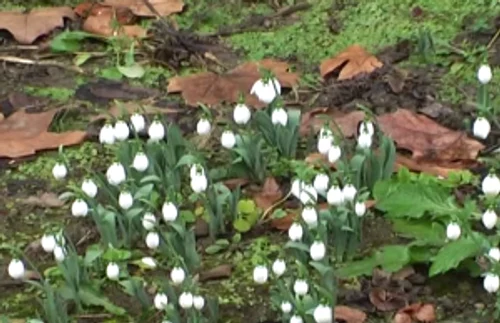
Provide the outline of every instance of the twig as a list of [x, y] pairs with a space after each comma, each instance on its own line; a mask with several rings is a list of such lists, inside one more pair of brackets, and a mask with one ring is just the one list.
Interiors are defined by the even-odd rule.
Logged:
[[499, 28], [488, 44], [487, 46], [487, 50], [489, 50], [496, 41], [500, 35], [500, 28]]
[[77, 315], [74, 317], [81, 319], [95, 319], [104, 318], [108, 318], [112, 317], [112, 315], [107, 313], [97, 313], [95, 314], [83, 314]]
[[40, 46], [32, 45], [13, 45], [15, 46], [0, 47], [0, 52], [21, 51], [20, 50], [24, 51], [29, 50], [31, 50], [35, 51], [41, 49], [41, 47]]
[[75, 72], [82, 74], [85, 72], [80, 68], [75, 66], [70, 66], [63, 64], [59, 62], [46, 60], [47, 61], [37, 61], [29, 59], [16, 57], [14, 56], [0, 56], [0, 61], [4, 61], [6, 62], [22, 64], [40, 66], [52, 66], [57, 67]]
[[264, 223], [262, 222], [266, 222], [266, 219], [271, 211], [272, 211], [279, 205], [286, 201], [292, 194], [292, 190], [291, 190], [282, 198], [266, 209], [261, 217], [259, 222]]

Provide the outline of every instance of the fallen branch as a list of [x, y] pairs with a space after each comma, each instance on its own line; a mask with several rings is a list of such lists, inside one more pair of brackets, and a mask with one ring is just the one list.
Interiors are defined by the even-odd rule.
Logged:
[[2, 61], [12, 63], [23, 64], [27, 65], [44, 66], [50, 66], [57, 67], [75, 72], [82, 74], [85, 72], [80, 68], [75, 66], [70, 66], [63, 64], [59, 62], [46, 60], [47, 61], [39, 61], [23, 58], [21, 58], [13, 56], [0, 56], [0, 61]]

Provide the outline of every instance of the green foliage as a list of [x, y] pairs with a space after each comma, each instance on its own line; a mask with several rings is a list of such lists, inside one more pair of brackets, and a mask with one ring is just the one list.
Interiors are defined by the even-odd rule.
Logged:
[[238, 214], [236, 219], [234, 220], [233, 225], [234, 229], [242, 233], [249, 231], [257, 222], [259, 218], [260, 212], [257, 206], [253, 200], [248, 199], [246, 200], [240, 200], [237, 205], [237, 212]]
[[69, 101], [75, 94], [75, 90], [73, 89], [57, 87], [45, 87], [41, 88], [28, 86], [25, 86], [26, 93], [36, 96], [48, 97], [49, 98], [56, 101], [65, 102]]

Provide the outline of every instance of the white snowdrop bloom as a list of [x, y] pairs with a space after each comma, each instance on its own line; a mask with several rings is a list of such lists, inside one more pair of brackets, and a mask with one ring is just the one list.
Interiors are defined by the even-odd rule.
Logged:
[[291, 192], [294, 197], [299, 198], [300, 194], [302, 190], [303, 186], [305, 186], [305, 183], [299, 179], [295, 179], [292, 181], [291, 188]]
[[208, 180], [206, 176], [204, 175], [195, 175], [197, 176], [191, 178], [190, 184], [192, 189], [195, 193], [201, 193], [205, 191], [207, 189], [208, 185]]
[[484, 278], [483, 282], [483, 286], [485, 290], [489, 293], [493, 293], [497, 292], [500, 286], [500, 279], [498, 275], [491, 273], [487, 273]]
[[163, 203], [162, 210], [162, 215], [165, 222], [172, 222], [176, 220], [178, 216], [178, 209], [177, 207], [174, 203], [167, 201]]
[[154, 258], [150, 257], [144, 257], [141, 259], [141, 263], [145, 266], [151, 269], [153, 269], [157, 267], [157, 264]]
[[492, 77], [492, 71], [490, 66], [485, 64], [483, 65], [481, 65], [477, 73], [477, 77], [480, 83], [484, 84], [488, 84], [491, 81]]
[[299, 296], [303, 296], [307, 294], [309, 289], [309, 287], [306, 281], [304, 280], [299, 279], [297, 280], [296, 280], [293, 286], [294, 293]]
[[227, 130], [223, 132], [221, 136], [221, 143], [223, 147], [227, 149], [231, 149], [235, 146], [236, 142], [236, 138], [233, 132], [229, 130]]
[[138, 171], [139, 172], [144, 172], [149, 166], [149, 161], [147, 155], [143, 152], [138, 152], [135, 156], [133, 162], [132, 167]]
[[299, 198], [302, 204], [306, 205], [311, 204], [316, 204], [318, 198], [318, 194], [316, 190], [313, 185], [307, 184], [305, 184], [302, 188], [301, 192], [300, 193]]
[[277, 79], [273, 78], [266, 82], [261, 79], [257, 80], [252, 87], [250, 93], [256, 95], [261, 102], [268, 104], [272, 102], [277, 96], [281, 94], [281, 85]]
[[182, 284], [185, 279], [186, 275], [185, 271], [180, 267], [174, 267], [170, 273], [170, 277], [174, 285], [178, 285]]
[[329, 306], [320, 304], [314, 309], [313, 316], [316, 323], [332, 323], [333, 321], [333, 317], [332, 308]]
[[157, 310], [163, 310], [167, 307], [168, 303], [168, 298], [166, 294], [162, 293], [157, 293], [154, 298], [154, 305]]
[[342, 191], [338, 185], [334, 185], [332, 186], [331, 186], [327, 193], [327, 200], [328, 204], [335, 206], [338, 206], [344, 203], [344, 196]]
[[366, 133], [362, 133], [358, 136], [357, 143], [359, 148], [364, 149], [368, 149], [371, 147], [373, 140], [372, 136], [365, 132]]
[[483, 180], [482, 183], [482, 191], [484, 195], [489, 196], [491, 197], [496, 196], [500, 193], [500, 179], [494, 174], [489, 173]]
[[209, 120], [205, 118], [201, 118], [198, 122], [196, 127], [198, 135], [206, 135], [210, 133], [211, 129], [211, 125]]
[[56, 163], [53, 168], [52, 171], [53, 176], [56, 180], [60, 180], [65, 178], [67, 175], [68, 171], [66, 166], [62, 163]]
[[181, 308], [185, 309], [189, 309], [193, 307], [193, 296], [191, 293], [187, 292], [183, 292], [179, 297], [179, 304]]
[[205, 171], [202, 165], [198, 164], [193, 164], [190, 169], [190, 178], [192, 179], [198, 176], [202, 176], [201, 175], [205, 176]]
[[241, 103], [236, 105], [233, 111], [233, 118], [236, 124], [240, 125], [244, 125], [248, 123], [251, 117], [251, 112], [247, 105]]
[[150, 230], [154, 229], [155, 226], [157, 221], [155, 216], [154, 214], [150, 212], [146, 212], [143, 216], [142, 221], [142, 225], [144, 229], [149, 231]]
[[326, 174], [324, 174], [320, 173], [315, 176], [313, 183], [313, 185], [315, 189], [318, 193], [325, 194], [329, 186], [329, 176]]
[[361, 217], [365, 215], [366, 211], [366, 206], [365, 202], [359, 201], [355, 203], [355, 214], [359, 217]]
[[99, 140], [101, 144], [106, 144], [111, 145], [115, 143], [114, 129], [112, 125], [110, 124], [105, 124], [101, 129], [99, 135]]
[[342, 192], [344, 201], [350, 202], [354, 200], [355, 196], [356, 196], [357, 190], [352, 184], [347, 184], [343, 187]]
[[446, 230], [447, 238], [451, 240], [456, 240], [460, 237], [461, 233], [461, 229], [459, 225], [456, 223], [449, 223]]
[[118, 120], [115, 125], [114, 128], [114, 135], [115, 139], [119, 141], [123, 141], [129, 138], [130, 132], [129, 126], [128, 125], [125, 121], [121, 120]]
[[78, 217], [85, 217], [88, 213], [88, 206], [86, 202], [82, 199], [77, 199], [72, 203], [71, 210], [73, 216]]
[[18, 280], [24, 278], [25, 274], [25, 268], [24, 264], [21, 260], [17, 259], [12, 259], [9, 264], [8, 269], [8, 273], [10, 277], [16, 280]]
[[312, 206], [305, 206], [301, 212], [301, 216], [304, 221], [308, 226], [310, 228], [314, 228], [317, 226], [318, 220], [318, 214], [316, 208]]
[[291, 312], [293, 307], [292, 308], [292, 304], [290, 302], [286, 301], [287, 302], [282, 302], [281, 305], [281, 309], [283, 313], [287, 314]]
[[321, 241], [315, 241], [310, 247], [310, 253], [311, 259], [313, 259], [315, 261], [321, 261], [325, 256], [326, 252], [326, 248], [325, 244]]
[[258, 266], [256, 266], [253, 271], [253, 280], [258, 284], [263, 284], [267, 282], [268, 276], [268, 270], [266, 266], [260, 265]]
[[334, 163], [338, 161], [341, 157], [342, 153], [341, 149], [338, 145], [332, 144], [332, 145], [328, 151], [328, 160], [330, 163]]
[[491, 126], [489, 120], [483, 117], [479, 117], [474, 121], [473, 126], [473, 135], [478, 138], [483, 139], [483, 140], [487, 138], [491, 130]]
[[151, 142], [157, 142], [165, 138], [165, 129], [162, 123], [158, 120], [154, 120], [151, 124], [148, 130], [148, 134]]
[[126, 179], [126, 175], [125, 170], [122, 164], [115, 162], [108, 169], [106, 173], [107, 180], [110, 185], [117, 186], [124, 182]]
[[43, 235], [40, 241], [42, 248], [45, 252], [49, 253], [53, 252], [54, 249], [57, 243], [56, 241], [56, 237], [52, 234], [47, 234]]
[[148, 248], [151, 249], [157, 249], [160, 243], [160, 237], [158, 233], [156, 232], [149, 232], [146, 236], [146, 237], [145, 241]]
[[371, 136], [373, 136], [375, 132], [374, 126], [372, 122], [368, 120], [361, 122], [358, 130], [359, 134], [366, 133], [370, 135]]
[[488, 256], [495, 261], [498, 262], [500, 261], [500, 249], [496, 247], [492, 248], [491, 248], [488, 253]]
[[113, 262], [110, 262], [107, 266], [106, 270], [106, 274], [109, 280], [118, 280], [120, 272], [119, 265]]
[[304, 323], [302, 318], [300, 316], [296, 315], [292, 316], [290, 319], [290, 323]]
[[195, 309], [199, 310], [203, 309], [204, 305], [205, 305], [205, 301], [203, 297], [199, 295], [197, 295], [193, 297], [193, 304]]
[[66, 251], [65, 250], [62, 246], [56, 245], [53, 251], [53, 253], [54, 257], [57, 262], [61, 262], [64, 261], [66, 255]]
[[87, 179], [85, 180], [84, 180], [81, 186], [82, 191], [89, 197], [94, 199], [98, 192], [98, 188], [94, 181], [91, 179]]
[[294, 222], [290, 227], [288, 231], [288, 234], [291, 241], [299, 241], [302, 239], [303, 233], [303, 229], [300, 223]]
[[131, 193], [127, 191], [124, 191], [119, 194], [119, 200], [118, 198], [119, 204], [119, 205], [123, 210], [127, 210], [131, 207], [132, 207], [134, 201]]
[[317, 146], [318, 152], [323, 155], [328, 155], [329, 151], [333, 144], [334, 140], [334, 138], [332, 134], [322, 136], [321, 133], [319, 137], [318, 136]]
[[287, 125], [288, 119], [288, 115], [286, 111], [282, 108], [276, 108], [278, 109], [274, 109], [272, 113], [271, 118], [273, 125], [280, 125], [284, 127]]
[[144, 116], [138, 113], [134, 113], [130, 118], [131, 123], [134, 130], [136, 133], [143, 131], [145, 128], [145, 124], [146, 124]]
[[273, 262], [272, 269], [273, 273], [278, 277], [282, 276], [285, 273], [286, 269], [286, 264], [284, 260], [282, 259], [277, 259]]
[[498, 217], [495, 211], [491, 209], [489, 209], [483, 213], [482, 218], [482, 222], [484, 226], [488, 229], [492, 229], [496, 226], [498, 218]]

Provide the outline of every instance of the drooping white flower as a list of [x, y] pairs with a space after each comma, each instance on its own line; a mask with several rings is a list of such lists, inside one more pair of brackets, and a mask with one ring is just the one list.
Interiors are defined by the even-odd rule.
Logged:
[[198, 164], [193, 164], [190, 169], [190, 178], [192, 179], [198, 176], [202, 176], [201, 175], [205, 176], [205, 171], [202, 165]]
[[280, 125], [284, 127], [287, 125], [288, 119], [288, 115], [286, 111], [282, 108], [276, 108], [278, 109], [274, 109], [272, 113], [271, 118], [273, 125]]
[[193, 305], [193, 296], [191, 293], [187, 292], [183, 292], [179, 297], [179, 303], [180, 307], [184, 309], [188, 309], [192, 307]]
[[330, 163], [334, 163], [338, 161], [340, 158], [342, 154], [341, 148], [337, 145], [333, 144], [332, 145], [328, 151], [328, 160]]
[[160, 237], [158, 233], [156, 232], [148, 232], [148, 233], [145, 240], [146, 244], [149, 249], [154, 249], [158, 248], [160, 241]]
[[485, 290], [489, 293], [493, 293], [497, 292], [500, 286], [500, 279], [498, 275], [491, 273], [487, 273], [484, 278], [483, 282], [483, 286]]
[[211, 125], [209, 120], [205, 118], [201, 118], [198, 122], [197, 125], [196, 130], [197, 128], [197, 133], [200, 135], [206, 135], [210, 133], [211, 129]]
[[114, 135], [115, 139], [119, 141], [123, 141], [129, 138], [130, 132], [129, 126], [128, 125], [125, 121], [121, 120], [118, 120], [115, 125], [114, 128]]
[[138, 133], [144, 130], [145, 128], [145, 120], [144, 116], [138, 113], [134, 113], [130, 118], [131, 123], [134, 130], [134, 131]]
[[86, 202], [82, 199], [78, 199], [73, 202], [71, 207], [72, 215], [76, 217], [85, 217], [88, 213], [88, 206]]
[[333, 321], [333, 317], [332, 308], [329, 306], [320, 304], [314, 309], [313, 316], [316, 323], [330, 323]]
[[482, 216], [482, 222], [484, 226], [488, 229], [492, 229], [496, 226], [498, 218], [497, 214], [496, 213], [493, 209], [489, 209], [485, 211]]
[[310, 228], [314, 228], [317, 226], [318, 220], [318, 214], [316, 208], [312, 206], [305, 206], [301, 212], [301, 216], [304, 221], [308, 226]]
[[287, 314], [291, 312], [293, 307], [291, 303], [287, 301], [281, 303], [281, 309], [283, 313]]
[[356, 196], [357, 190], [352, 184], [347, 184], [343, 187], [342, 192], [344, 201], [345, 201], [349, 202], [354, 200], [355, 196]]
[[286, 269], [286, 264], [284, 260], [282, 259], [277, 259], [273, 262], [272, 269], [273, 273], [278, 277], [282, 276], [285, 273]]
[[236, 105], [233, 111], [233, 118], [236, 124], [240, 125], [244, 125], [248, 123], [251, 117], [251, 112], [247, 105], [241, 103]]
[[185, 272], [182, 267], [174, 267], [170, 273], [170, 277], [174, 285], [178, 285], [182, 284], [185, 279], [186, 275]]
[[303, 323], [303, 321], [302, 317], [298, 316], [299, 315], [295, 315], [290, 318], [290, 323]]
[[138, 171], [138, 172], [142, 172], [146, 170], [149, 166], [149, 161], [147, 155], [143, 152], [138, 152], [135, 156], [133, 162], [132, 167]]
[[357, 141], [358, 147], [362, 149], [368, 149], [371, 147], [373, 140], [372, 136], [369, 133], [365, 132], [360, 134], [359, 135]]
[[192, 177], [190, 183], [192, 190], [196, 193], [201, 193], [205, 191], [207, 189], [208, 185], [208, 181], [207, 177], [203, 174], [204, 175], [199, 174], [194, 177]]
[[111, 145], [115, 143], [114, 129], [112, 125], [110, 124], [105, 124], [101, 129], [99, 135], [99, 140], [101, 144], [106, 144]]
[[491, 197], [496, 196], [500, 193], [500, 179], [494, 174], [490, 173], [483, 179], [482, 184], [482, 191], [484, 195], [489, 196]]
[[54, 177], [56, 180], [60, 180], [66, 177], [68, 172], [67, 167], [62, 163], [56, 163], [53, 168], [52, 171], [52, 173]]
[[327, 155], [334, 142], [334, 137], [332, 133], [329, 129], [321, 129], [320, 133], [318, 137], [317, 146], [318, 151], [320, 154]]
[[488, 136], [491, 130], [491, 126], [489, 120], [484, 117], [479, 117], [474, 121], [473, 126], [473, 135], [478, 138], [482, 139], [486, 139]]
[[263, 284], [267, 282], [268, 276], [268, 271], [267, 267], [262, 265], [259, 265], [255, 267], [253, 271], [253, 280], [258, 284]]
[[223, 132], [221, 136], [221, 143], [223, 147], [227, 149], [231, 149], [235, 146], [236, 142], [236, 138], [233, 132], [229, 130], [227, 130]]
[[167, 201], [163, 203], [162, 210], [162, 215], [165, 222], [172, 222], [176, 220], [178, 216], [178, 211], [177, 207], [174, 203]]
[[154, 305], [157, 310], [163, 310], [167, 307], [168, 303], [168, 298], [166, 294], [162, 293], [157, 293], [154, 298]]
[[365, 215], [366, 211], [366, 206], [365, 202], [359, 201], [357, 201], [355, 205], [355, 214], [359, 217], [361, 217]]
[[141, 263], [145, 266], [151, 269], [153, 269], [157, 267], [157, 264], [154, 258], [150, 257], [144, 257], [141, 259]]
[[45, 252], [49, 253], [53, 252], [54, 249], [57, 243], [56, 242], [56, 237], [52, 234], [47, 234], [43, 235], [40, 241], [42, 248]]
[[360, 123], [358, 131], [359, 134], [366, 133], [370, 135], [371, 136], [373, 136], [375, 131], [374, 130], [374, 126], [372, 122], [368, 120], [367, 120]]
[[338, 206], [344, 203], [344, 196], [342, 191], [338, 185], [334, 185], [332, 186], [331, 186], [327, 193], [327, 200], [328, 204], [335, 206]]
[[113, 262], [109, 262], [106, 269], [106, 274], [109, 280], [118, 280], [120, 272], [119, 265]]
[[488, 251], [488, 256], [495, 261], [498, 262], [500, 261], [500, 249], [496, 247], [492, 248]]
[[326, 174], [320, 173], [315, 176], [313, 183], [313, 185], [315, 189], [318, 193], [325, 194], [329, 186], [329, 176]]
[[91, 179], [85, 179], [82, 184], [81, 187], [82, 190], [88, 197], [93, 198], [97, 195], [98, 191], [98, 188], [94, 181]]
[[25, 274], [25, 268], [24, 264], [21, 260], [17, 259], [12, 259], [9, 264], [8, 269], [8, 273], [10, 277], [16, 280], [18, 280], [24, 278]]
[[325, 256], [326, 252], [326, 248], [325, 244], [321, 241], [316, 241], [312, 243], [310, 247], [310, 254], [311, 258], [315, 261], [321, 261]]
[[291, 241], [299, 241], [302, 239], [303, 233], [303, 229], [301, 225], [299, 223], [295, 222], [289, 227], [288, 234]]
[[119, 205], [123, 210], [127, 210], [132, 206], [134, 202], [133, 197], [131, 193], [127, 191], [122, 191], [119, 195], [119, 200], [118, 198]]
[[302, 188], [305, 184], [304, 182], [297, 178], [292, 181], [291, 188], [291, 192], [294, 197], [299, 198]]
[[306, 185], [303, 185], [299, 195], [299, 198], [302, 204], [306, 205], [311, 204], [316, 204], [318, 198], [318, 194], [316, 190], [313, 185], [309, 184], [304, 184]]
[[459, 238], [461, 234], [461, 230], [460, 226], [456, 223], [452, 223], [454, 222], [448, 224], [446, 232], [447, 236], [448, 239], [452, 240], [456, 240]]
[[307, 294], [309, 289], [309, 287], [306, 281], [304, 280], [299, 279], [297, 280], [296, 280], [293, 286], [294, 293], [299, 296], [303, 296]]
[[277, 96], [281, 94], [281, 86], [278, 80], [273, 77], [266, 82], [261, 79], [257, 80], [252, 87], [250, 93], [256, 95], [261, 102], [268, 104], [272, 102]]
[[142, 225], [144, 229], [149, 231], [150, 230], [154, 229], [154, 228], [156, 225], [156, 219], [155, 215], [150, 212], [146, 212], [143, 217], [142, 220]]
[[158, 120], [154, 120], [151, 124], [148, 130], [148, 134], [151, 142], [157, 142], [161, 140], [165, 137], [165, 129], [162, 123]]
[[115, 162], [108, 169], [106, 173], [107, 180], [110, 185], [117, 186], [124, 182], [126, 178], [126, 175], [125, 170], [122, 164]]
[[485, 84], [489, 83], [491, 81], [492, 77], [492, 71], [490, 66], [485, 64], [483, 65], [481, 65], [477, 73], [477, 77], [480, 83]]
[[193, 304], [195, 309], [199, 310], [203, 309], [204, 305], [205, 305], [205, 301], [203, 297], [199, 295], [197, 295], [193, 297]]
[[56, 245], [53, 251], [53, 253], [54, 257], [57, 262], [61, 262], [64, 261], [66, 255], [66, 251], [65, 251], [64, 247], [60, 246], [61, 245]]

